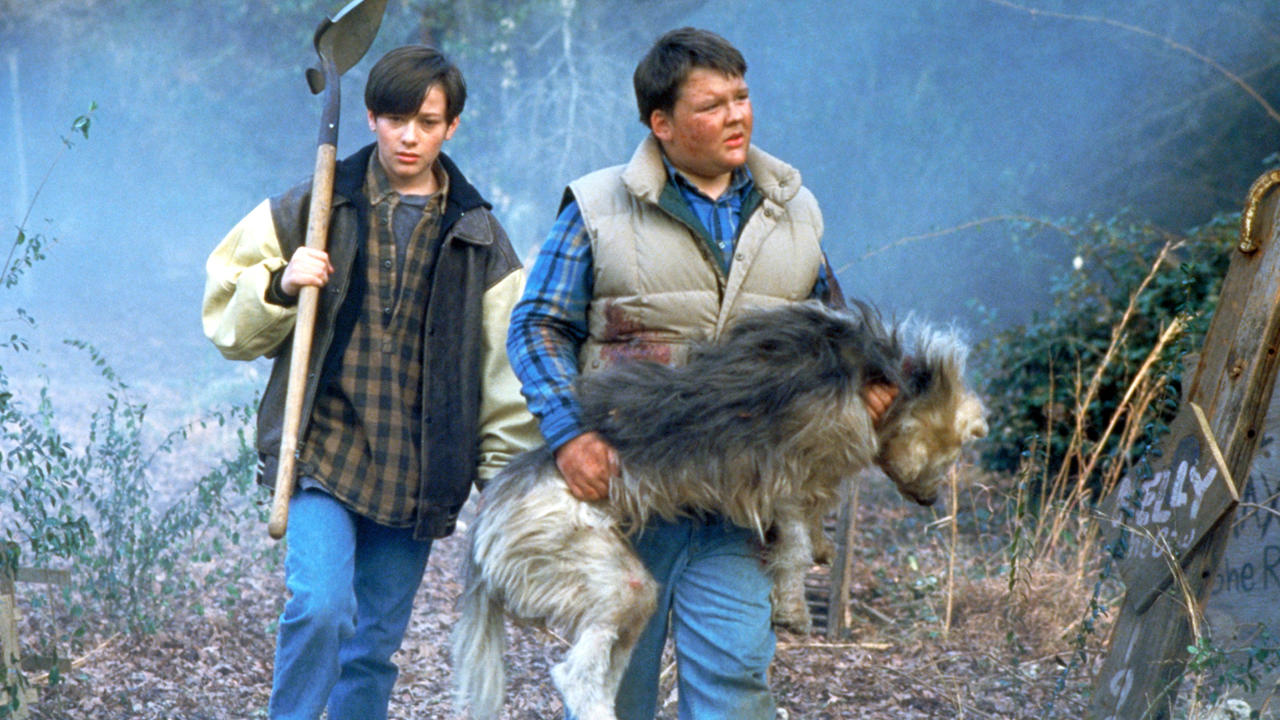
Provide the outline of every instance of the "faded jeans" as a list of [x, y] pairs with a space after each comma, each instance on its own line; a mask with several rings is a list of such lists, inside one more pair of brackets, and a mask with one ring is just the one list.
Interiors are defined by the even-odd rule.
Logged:
[[766, 675], [777, 643], [771, 627], [770, 581], [765, 572], [759, 545], [752, 532], [720, 520], [681, 519], [670, 523], [654, 518], [632, 540], [637, 552], [660, 585], [657, 609], [638, 642], [620, 687], [615, 709], [622, 720], [650, 720], [657, 712], [661, 657], [669, 626], [676, 647], [679, 717], [683, 719], [772, 720], [776, 712]]
[[327, 705], [329, 720], [385, 720], [391, 691], [399, 671], [390, 659], [401, 643], [430, 551], [431, 541], [414, 541], [412, 528], [389, 528], [352, 513], [343, 504], [319, 489], [300, 489], [290, 501], [287, 531], [286, 585], [290, 593], [279, 622], [269, 717], [280, 720], [316, 720]]

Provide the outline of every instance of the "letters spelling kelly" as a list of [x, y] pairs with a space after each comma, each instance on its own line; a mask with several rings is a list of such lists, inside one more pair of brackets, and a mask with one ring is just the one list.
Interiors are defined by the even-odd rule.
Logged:
[[[1136, 530], [1129, 554], [1132, 559], [1153, 558], [1167, 551], [1178, 557], [1187, 550], [1196, 537], [1195, 520], [1206, 492], [1218, 475], [1218, 469], [1212, 465], [1202, 472], [1199, 466], [1201, 447], [1198, 438], [1188, 434], [1177, 443], [1173, 460], [1169, 468], [1158, 470], [1146, 481], [1136, 482], [1132, 475], [1125, 476], [1116, 492], [1119, 501], [1133, 509], [1132, 525]], [[1188, 522], [1174, 521], [1181, 513], [1186, 513]], [[1134, 499], [1135, 483], [1138, 491]]]

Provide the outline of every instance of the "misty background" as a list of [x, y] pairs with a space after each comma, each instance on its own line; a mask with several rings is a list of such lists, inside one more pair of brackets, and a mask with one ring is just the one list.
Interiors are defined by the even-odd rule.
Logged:
[[[1280, 4], [1272, 0], [1075, 0], [788, 0], [629, 2], [618, 0], [392, 0], [378, 38], [364, 60], [344, 76], [340, 158], [371, 141], [361, 100], [366, 71], [385, 50], [409, 42], [437, 42], [462, 67], [470, 93], [458, 134], [445, 148], [489, 199], [522, 255], [529, 259], [551, 225], [565, 183], [589, 170], [624, 162], [647, 130], [638, 122], [629, 79], [636, 62], [659, 33], [684, 24], [715, 30], [744, 51], [754, 107], [756, 145], [796, 166], [825, 211], [825, 246], [847, 294], [872, 301], [888, 313], [957, 322], [974, 336], [1029, 319], [1046, 305], [1053, 276], [1068, 272], [1078, 240], [1037, 222], [1126, 213], [1178, 232], [1239, 208], [1250, 182], [1276, 162], [1280, 122]], [[7, 252], [20, 224], [46, 241], [46, 257], [0, 298], [0, 333], [21, 332], [32, 348], [8, 373], [59, 378], [88, 362], [62, 339], [81, 339], [97, 347], [125, 381], [184, 412], [248, 396], [265, 381], [262, 363], [225, 362], [200, 333], [199, 314], [206, 256], [227, 230], [260, 200], [310, 176], [321, 101], [307, 91], [302, 72], [313, 62], [312, 31], [340, 3], [305, 0], [0, 0], [0, 251]], [[88, 140], [70, 128], [95, 103]], [[35, 316], [36, 328], [20, 325], [18, 307]]]

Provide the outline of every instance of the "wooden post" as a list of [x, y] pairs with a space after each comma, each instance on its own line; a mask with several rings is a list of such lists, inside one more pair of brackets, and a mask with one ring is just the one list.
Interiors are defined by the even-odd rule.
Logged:
[[[8, 569], [8, 565], [0, 564], [0, 706], [7, 707], [11, 701], [8, 689], [10, 685], [16, 684], [20, 675], [20, 656], [17, 635], [17, 612], [15, 592], [15, 579]], [[11, 716], [16, 720], [20, 720], [28, 716], [27, 706], [35, 700], [34, 690], [27, 688], [19, 688], [18, 707]]]
[[[1112, 636], [1109, 654], [1095, 683], [1090, 717], [1099, 720], [1163, 720], [1169, 717], [1187, 657], [1186, 647], [1194, 640], [1215, 568], [1225, 549], [1238, 497], [1232, 478], [1247, 479], [1274, 386], [1280, 342], [1280, 240], [1276, 236], [1280, 194], [1265, 195], [1271, 184], [1251, 190], [1240, 247], [1235, 251], [1179, 419], [1185, 422], [1196, 406], [1204, 410], [1194, 421], [1203, 428], [1208, 449], [1221, 448], [1212, 462], [1221, 466], [1224, 477], [1191, 488], [1174, 464], [1148, 478], [1136, 478], [1121, 485], [1109, 503], [1116, 514], [1136, 500], [1134, 544], [1120, 567], [1128, 588]], [[1161, 457], [1168, 462], [1179, 448], [1167, 443]], [[1172, 443], [1186, 442], [1190, 435], [1171, 435]], [[1144, 534], [1157, 540], [1155, 545], [1143, 539]], [[1168, 552], [1151, 552], [1157, 545]]]
[[[19, 568], [15, 577], [4, 564], [0, 564], [0, 707], [8, 706], [11, 700], [5, 688], [17, 682], [23, 665], [17, 634], [18, 609], [16, 603], [16, 582], [63, 585], [69, 583], [69, 573], [64, 570], [50, 570], [26, 568]], [[35, 702], [38, 696], [36, 688], [24, 687], [19, 689], [17, 709], [9, 716], [14, 720], [21, 720], [29, 716], [28, 707]], [[62, 671], [69, 671], [70, 665], [65, 661], [58, 661]]]
[[831, 566], [826, 637], [828, 641], [835, 641], [843, 637], [850, 627], [848, 616], [852, 583], [852, 564], [857, 523], [857, 516], [861, 478], [857, 478], [846, 484], [845, 498], [841, 505], [836, 533], [836, 553]]

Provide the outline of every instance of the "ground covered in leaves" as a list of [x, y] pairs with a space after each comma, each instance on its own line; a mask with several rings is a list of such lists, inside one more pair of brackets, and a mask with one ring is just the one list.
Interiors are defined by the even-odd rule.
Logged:
[[[1039, 718], [1053, 704], [1056, 717], [1080, 717], [1105, 627], [1081, 632], [1093, 582], [1043, 563], [1010, 572], [1007, 540], [991, 522], [1004, 502], [999, 488], [980, 483], [961, 498], [962, 532], [952, 538], [949, 510], [917, 508], [899, 500], [882, 481], [871, 479], [859, 503], [853, 590], [847, 610], [853, 630], [847, 636], [828, 640], [820, 631], [804, 637], [781, 631], [771, 677], [781, 718]], [[254, 555], [253, 570], [235, 580], [235, 588], [211, 588], [209, 597], [181, 599], [164, 627], [153, 634], [133, 635], [104, 628], [79, 639], [69, 651], [74, 667], [60, 683], [43, 689], [31, 717], [213, 720], [264, 717], [270, 683], [275, 624], [284, 596], [279, 555], [259, 528], [238, 551]], [[402, 669], [390, 713], [395, 719], [458, 718], [452, 707], [448, 637], [453, 621], [462, 536], [437, 542], [398, 663]], [[562, 641], [543, 631], [514, 628], [508, 650], [507, 718], [559, 718], [562, 707], [548, 680], [548, 669], [565, 649]], [[674, 666], [664, 674], [664, 717], [675, 717]], [[823, 588], [823, 570], [815, 568], [815, 585]], [[22, 633], [40, 632], [26, 620]]]

